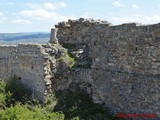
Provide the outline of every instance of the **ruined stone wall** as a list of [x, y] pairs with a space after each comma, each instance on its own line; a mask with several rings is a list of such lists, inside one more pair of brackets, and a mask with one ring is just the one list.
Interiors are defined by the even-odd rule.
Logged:
[[[59, 23], [56, 27], [58, 29], [57, 34], [58, 42], [63, 46], [77, 59], [77, 63], [81, 65], [74, 68], [73, 73], [74, 71], [75, 75], [71, 74], [71, 79], [77, 79], [76, 81], [82, 82], [86, 81], [91, 83], [91, 95], [94, 101], [100, 103], [104, 102], [114, 113], [122, 112], [125, 113], [154, 113], [160, 116], [160, 101], [159, 103], [160, 96], [159, 91], [160, 81], [160, 77], [159, 73], [160, 69], [160, 56], [159, 58], [160, 51], [159, 47], [160, 33], [160, 24], [150, 25], [145, 26], [136, 24], [135, 23], [118, 25], [119, 26], [114, 26], [109, 23], [105, 21], [99, 21], [80, 19], [71, 21]], [[87, 69], [89, 74], [84, 76], [84, 69]], [[92, 65], [88, 66], [89, 62]], [[83, 61], [80, 59], [83, 58]]]
[[12, 52], [11, 55], [9, 62], [10, 70], [10, 74], [12, 77], [15, 76], [26, 86], [32, 91], [33, 97], [38, 98], [41, 100], [43, 100], [45, 91], [44, 74], [44, 57], [42, 53], [41, 52], [41, 46], [37, 45], [25, 45], [21, 44], [23, 45], [18, 45], [15, 51]]
[[[51, 79], [52, 76], [54, 71], [50, 69], [52, 68], [52, 69], [56, 66], [52, 64], [56, 63], [55, 62], [54, 56], [55, 54], [55, 49], [48, 45], [33, 45], [27, 44], [29, 45], [21, 44], [17, 46], [0, 46], [0, 66], [1, 64], [0, 71], [0, 79], [3, 80], [8, 81], [12, 79], [15, 76], [28, 88], [32, 91], [32, 97], [33, 97], [40, 100], [41, 101], [43, 101], [48, 93], [51, 91], [51, 85], [52, 84]], [[52, 57], [51, 55], [52, 53]]]
[[[160, 77], [159, 73], [160, 67], [159, 54], [160, 50], [159, 49], [160, 29], [159, 24], [155, 25], [145, 26], [136, 26], [136, 24], [123, 24], [125, 25], [113, 26], [104, 31], [105, 30], [99, 30], [101, 34], [101, 38], [97, 38], [96, 45], [97, 46], [93, 46], [92, 50], [94, 50], [92, 54], [94, 59], [93, 66], [93, 76], [92, 76], [95, 86], [93, 88], [95, 100], [101, 101], [105, 101], [114, 111], [119, 112], [132, 113], [136, 112], [141, 113], [156, 113], [160, 115], [157, 111], [160, 111], [159, 107], [160, 103], [159, 101], [160, 97], [158, 86], [160, 85]], [[98, 100], [96, 97], [99, 92]]]
[[[123, 112], [124, 113], [156, 113], [160, 118], [160, 101], [159, 103], [160, 96], [159, 92], [160, 82], [160, 56], [159, 58], [160, 51], [159, 47], [160, 35], [160, 24], [143, 26], [145, 25], [138, 25], [134, 23], [130, 24], [125, 24], [114, 26], [106, 21], [78, 19], [80, 20], [70, 20], [67, 22], [62, 22], [55, 26], [57, 29], [52, 29], [50, 43], [46, 45], [29, 45], [7, 46], [0, 46], [0, 79], [9, 80], [10, 77], [17, 76], [20, 81], [32, 90], [33, 97], [43, 101], [46, 95], [53, 90], [66, 89], [70, 86], [71, 83], [79, 83], [81, 88], [86, 90], [86, 91], [92, 98], [94, 102], [103, 103], [115, 113]], [[67, 63], [64, 59], [66, 55], [66, 49], [71, 56], [75, 58], [76, 62], [72, 69], [68, 70]]]
[[9, 71], [9, 67], [10, 69], [9, 64], [9, 59], [11, 54], [10, 54], [15, 48], [15, 46], [0, 46], [0, 79], [7, 80], [8, 80], [10, 76]]

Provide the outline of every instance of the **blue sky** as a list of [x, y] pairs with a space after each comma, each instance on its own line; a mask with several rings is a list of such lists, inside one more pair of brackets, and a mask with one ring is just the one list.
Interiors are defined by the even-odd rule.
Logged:
[[160, 0], [0, 0], [0, 33], [19, 32], [26, 32], [45, 31], [49, 31], [53, 26], [59, 22], [64, 21], [68, 19], [77, 19], [81, 17], [86, 18], [90, 18], [106, 20], [112, 23], [113, 24], [119, 24], [131, 22], [136, 22], [144, 24], [150, 24], [159, 23], [160, 21]]

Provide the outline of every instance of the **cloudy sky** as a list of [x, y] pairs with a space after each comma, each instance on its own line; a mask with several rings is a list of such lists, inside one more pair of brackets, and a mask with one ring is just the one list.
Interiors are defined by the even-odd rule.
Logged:
[[0, 33], [17, 32], [23, 32], [46, 31], [50, 31], [51, 28], [60, 21], [63, 21], [69, 19], [77, 19], [81, 17], [86, 18], [90, 18], [106, 20], [114, 24], [119, 24], [129, 22], [137, 22], [145, 24], [149, 24], [158, 23], [160, 22], [160, 0], [0, 0]]

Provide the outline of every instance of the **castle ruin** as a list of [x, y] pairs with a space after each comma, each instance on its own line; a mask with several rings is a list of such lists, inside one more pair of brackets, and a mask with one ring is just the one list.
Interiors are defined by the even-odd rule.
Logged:
[[[114, 113], [156, 113], [160, 118], [160, 50], [160, 24], [144, 25], [134, 23], [118, 25], [113, 25], [106, 21], [87, 19], [81, 19], [77, 20], [68, 20], [68, 22], [62, 22], [55, 26], [55, 29], [51, 29], [51, 38], [48, 44], [44, 45], [27, 45], [21, 44], [17, 46], [0, 46], [0, 78], [8, 81], [12, 76], [17, 76], [20, 81], [31, 89], [34, 96], [42, 101], [50, 91], [55, 90], [67, 89], [71, 83], [79, 83], [92, 98], [95, 103], [104, 103]], [[76, 61], [73, 68], [68, 71], [66, 67], [67, 62], [60, 62], [60, 58], [66, 54], [66, 50]]]

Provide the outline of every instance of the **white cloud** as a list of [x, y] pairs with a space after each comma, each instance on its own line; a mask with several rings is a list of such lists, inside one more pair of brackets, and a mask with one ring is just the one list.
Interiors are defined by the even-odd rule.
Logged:
[[54, 4], [47, 2], [43, 4], [43, 8], [47, 9], [48, 10], [52, 10], [56, 9], [56, 6]]
[[138, 22], [143, 24], [147, 24], [158, 23], [160, 22], [160, 16], [159, 15], [149, 16], [135, 15], [134, 15], [130, 17], [112, 17], [111, 19], [117, 23], [121, 23], [134, 22]]
[[2, 11], [1, 13], [0, 11], [0, 17], [4, 16], [3, 15]]
[[1, 11], [0, 13], [0, 23], [5, 23], [6, 18], [7, 19]]
[[50, 21], [48, 20], [52, 21], [50, 20], [55, 21], [61, 21], [69, 19], [73, 19], [76, 17], [68, 17], [60, 14], [55, 11], [55, 10], [59, 8], [63, 8], [67, 6], [64, 2], [61, 2], [53, 4], [54, 3], [48, 2], [46, 2], [42, 4], [33, 4], [29, 3], [31, 4], [28, 3], [27, 5], [29, 8], [30, 9], [23, 10], [19, 12], [19, 16], [20, 15], [23, 17], [28, 17], [33, 20], [33, 19], [40, 20], [45, 20]]
[[41, 19], [44, 18], [48, 18], [52, 16], [50, 15], [54, 13], [52, 12], [48, 12], [47, 10], [43, 9], [36, 9], [32, 10], [24, 10], [19, 13], [23, 16], [25, 16], [32, 17]]
[[119, 1], [116, 1], [112, 3], [113, 6], [118, 7], [125, 7], [127, 6]]
[[42, 4], [30, 3], [25, 4], [30, 8], [33, 9], [40, 9], [53, 10], [61, 8], [63, 8], [67, 7], [67, 4], [63, 2], [56, 3], [46, 2]]
[[134, 4], [132, 4], [131, 7], [135, 9], [138, 9], [140, 7], [138, 5]]
[[[9, 18], [8, 23], [12, 24], [12, 26], [16, 26], [18, 25], [23, 26], [26, 28], [19, 27], [15, 28], [15, 31], [20, 31], [21, 28], [26, 30], [27, 31], [35, 31], [37, 30], [46, 31], [50, 30], [51, 27], [54, 27], [54, 25], [61, 21], [65, 21], [69, 19], [76, 19], [75, 17], [69, 16], [64, 15], [57, 12], [57, 9], [61, 8], [65, 8], [67, 5], [63, 2], [59, 2], [55, 4], [54, 4], [50, 2], [45, 2], [41, 4], [34, 3], [36, 4], [31, 3], [25, 4], [25, 8], [17, 12], [19, 13], [12, 11], [14, 12], [10, 14], [10, 20]], [[14, 29], [12, 28], [8, 30], [11, 31], [9, 30]], [[0, 19], [1, 21], [1, 16]]]
[[44, 9], [37, 9], [33, 10], [24, 10], [19, 13], [23, 16], [31, 17], [39, 20], [53, 20], [51, 19], [56, 20], [67, 20], [68, 18], [68, 17], [61, 15], [53, 11], [48, 11]]
[[16, 24], [32, 24], [32, 22], [28, 20], [22, 19], [14, 19], [16, 20], [12, 20], [11, 23]]

